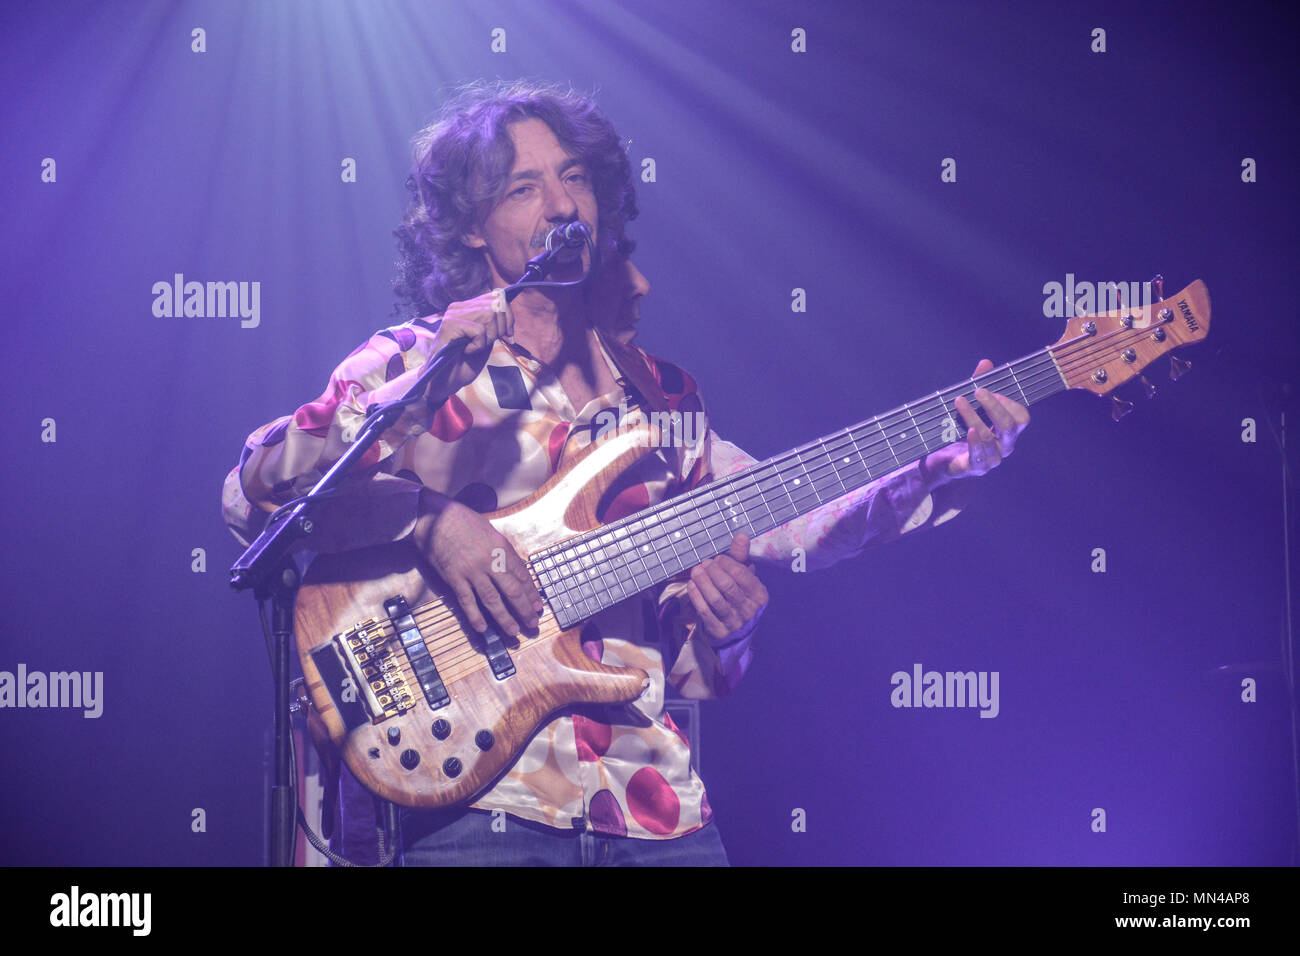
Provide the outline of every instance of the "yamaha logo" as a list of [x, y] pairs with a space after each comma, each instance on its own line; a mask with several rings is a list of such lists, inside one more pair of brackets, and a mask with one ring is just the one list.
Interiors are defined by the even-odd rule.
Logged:
[[1199, 326], [1194, 317], [1190, 308], [1185, 300], [1179, 300], [1177, 304], [1190, 331], [1195, 332], [1199, 331]]

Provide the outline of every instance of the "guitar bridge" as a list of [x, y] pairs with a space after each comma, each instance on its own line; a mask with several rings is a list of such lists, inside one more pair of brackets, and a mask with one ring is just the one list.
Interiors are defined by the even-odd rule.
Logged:
[[350, 730], [368, 721], [375, 723], [401, 714], [415, 706], [415, 701], [401, 669], [392, 638], [384, 636], [380, 620], [363, 621], [312, 651], [311, 657], [346, 727]]
[[404, 714], [416, 706], [415, 692], [402, 669], [400, 658], [404, 655], [429, 706], [435, 709], [449, 703], [450, 698], [405, 599], [399, 595], [384, 603], [394, 633], [385, 635], [385, 622], [375, 619], [360, 622], [313, 651], [311, 655], [345, 725], [350, 730], [368, 721], [376, 723]]

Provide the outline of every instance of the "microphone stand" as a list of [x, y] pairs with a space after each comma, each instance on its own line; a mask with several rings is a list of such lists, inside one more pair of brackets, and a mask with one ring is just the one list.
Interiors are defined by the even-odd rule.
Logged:
[[[269, 813], [269, 866], [291, 866], [293, 862], [295, 811], [294, 784], [290, 782], [292, 745], [290, 714], [290, 639], [292, 632], [292, 614], [300, 581], [298, 568], [291, 555], [294, 544], [310, 536], [315, 528], [309, 514], [317, 501], [335, 491], [365, 453], [400, 417], [407, 404], [426, 400], [433, 409], [442, 406], [452, 393], [451, 376], [470, 340], [462, 338], [447, 344], [430, 360], [410, 389], [398, 400], [368, 408], [366, 421], [352, 444], [308, 494], [282, 507], [268, 519], [266, 527], [231, 567], [231, 586], [236, 590], [252, 590], [259, 603], [272, 600], [271, 661], [275, 690], [274, 713], [274, 771]], [[507, 303], [527, 288], [570, 287], [583, 283], [587, 275], [574, 282], [558, 283], [540, 281], [563, 252], [585, 243], [591, 251], [591, 272], [596, 268], [596, 252], [586, 225], [569, 222], [551, 231], [546, 240], [546, 251], [528, 262], [521, 279], [504, 289]], [[388, 813], [391, 822], [398, 814]], [[394, 844], [401, 843], [394, 832]]]

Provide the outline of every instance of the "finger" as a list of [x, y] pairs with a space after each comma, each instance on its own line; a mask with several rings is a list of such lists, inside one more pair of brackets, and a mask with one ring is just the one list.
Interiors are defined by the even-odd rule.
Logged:
[[1008, 411], [998, 399], [998, 396], [987, 389], [979, 389], [976, 393], [977, 398], [992, 423], [993, 431], [1000, 437], [1003, 432], [1014, 429], [1014, 420]]
[[[997, 438], [982, 417], [975, 411], [974, 406], [970, 405], [970, 417], [966, 419], [968, 426], [976, 432], [980, 444], [992, 445], [997, 443]], [[991, 393], [980, 387], [975, 394], [976, 400], [980, 402], [981, 409], [987, 410], [986, 400], [989, 404], [995, 404], [988, 397]]]
[[739, 617], [737, 610], [729, 598], [724, 595], [709, 573], [711, 562], [706, 560], [691, 571], [691, 579], [698, 589], [719, 621], [725, 625], [727, 634], [735, 631], [744, 623], [744, 619]]
[[968, 399], [963, 396], [959, 396], [954, 402], [954, 406], [969, 429], [977, 429], [985, 426], [981, 420]]
[[485, 574], [473, 580], [477, 596], [504, 634], [511, 636], [517, 636], [521, 631], [519, 624], [511, 615], [502, 601], [497, 589], [494, 584]]
[[505, 599], [515, 619], [522, 623], [527, 623], [530, 630], [535, 629], [537, 622], [537, 611], [532, 607], [533, 602], [529, 598], [523, 585], [513, 574], [503, 572], [494, 574], [492, 579], [498, 590]]
[[986, 358], [981, 360], [977, 365], [972, 375], [973, 378], [992, 370], [994, 368], [992, 361]]
[[717, 589], [735, 616], [737, 625], [742, 625], [759, 612], [759, 604], [749, 592], [752, 582], [748, 579], [753, 577], [743, 566], [732, 562], [730, 558], [725, 556], [710, 562], [706, 570], [709, 580]]
[[726, 637], [730, 631], [713, 613], [707, 602], [692, 581], [688, 585], [688, 594], [706, 632], [710, 636], [719, 640]]
[[512, 548], [507, 549], [507, 565], [508, 569], [520, 583], [523, 589], [525, 597], [537, 612], [541, 612], [545, 605], [538, 589], [524, 562]]
[[728, 553], [730, 557], [741, 564], [745, 564], [748, 560], [750, 540], [747, 534], [742, 532], [735, 535], [732, 539]]
[[450, 582], [456, 594], [457, 602], [462, 612], [474, 630], [481, 633], [487, 630], [487, 625], [479, 610], [474, 592], [465, 578], [461, 578], [454, 582]]
[[510, 335], [508, 317], [506, 313], [502, 311], [494, 311], [492, 314], [492, 327], [494, 340], [504, 338]]
[[1025, 406], [1006, 396], [994, 392], [995, 397], [1011, 418], [1015, 424], [1017, 431], [1022, 430], [1030, 422], [1030, 415], [1028, 410]]
[[1004, 456], [1010, 454], [1014, 447], [1016, 437], [1024, 425], [1015, 412], [1018, 407], [1024, 418], [1027, 423], [1028, 413], [1014, 401], [996, 393], [990, 393], [989, 398], [985, 403], [985, 407], [994, 423], [994, 430], [998, 438], [1001, 452]]
[[510, 309], [509, 303], [506, 297], [504, 288], [493, 289], [492, 308], [504, 317], [503, 328], [507, 336], [514, 337], [514, 323], [513, 314]]
[[722, 556], [711, 562], [706, 570], [710, 580], [739, 613], [742, 623], [753, 617], [767, 602], [766, 589], [751, 568], [736, 562], [728, 556]]

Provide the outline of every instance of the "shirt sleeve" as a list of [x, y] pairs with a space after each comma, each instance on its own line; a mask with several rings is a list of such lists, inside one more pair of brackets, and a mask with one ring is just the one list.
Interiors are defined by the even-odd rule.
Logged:
[[[794, 561], [804, 560], [806, 570], [822, 569], [859, 554], [864, 550], [943, 523], [956, 516], [968, 501], [968, 482], [949, 482], [930, 492], [921, 474], [919, 463], [912, 463], [753, 539], [750, 554], [757, 561], [789, 568]], [[711, 465], [715, 477], [726, 477], [758, 463], [755, 459], [735, 445], [714, 435], [711, 444]]]
[[[346, 450], [359, 431], [370, 406], [400, 398], [416, 381], [433, 349], [434, 326], [410, 323], [377, 333], [339, 364], [321, 397], [257, 429], [246, 440], [239, 464], [228, 474], [223, 489], [223, 512], [228, 529], [246, 545], [260, 532], [268, 515], [282, 504], [309, 491]], [[409, 440], [436, 427], [437, 413], [421, 400], [406, 407], [397, 422], [372, 446], [336, 494], [319, 502], [313, 515], [316, 529], [310, 540], [310, 550], [323, 553], [347, 550], [396, 540], [410, 533], [418, 516], [421, 485], [415, 478], [390, 473], [392, 454]]]

